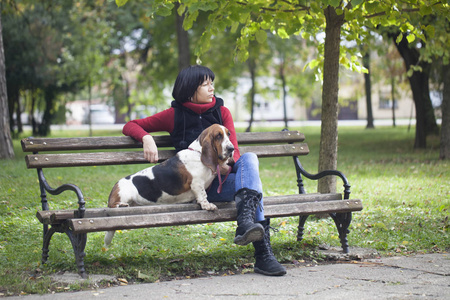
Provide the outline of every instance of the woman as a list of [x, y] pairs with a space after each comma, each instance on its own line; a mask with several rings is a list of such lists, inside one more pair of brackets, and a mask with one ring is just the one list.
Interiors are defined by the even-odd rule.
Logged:
[[130, 136], [143, 143], [144, 156], [150, 162], [155, 164], [158, 160], [158, 150], [150, 132], [166, 131], [170, 133], [172, 140], [177, 151], [188, 148], [189, 144], [196, 139], [203, 130], [213, 124], [217, 123], [226, 127], [231, 133], [230, 139], [235, 148], [234, 156], [235, 164], [227, 179], [223, 184], [221, 192], [218, 192], [219, 180], [216, 178], [208, 192], [208, 201], [219, 202], [236, 201], [237, 215], [237, 226], [234, 242], [240, 245], [246, 245], [252, 242], [255, 249], [255, 272], [266, 275], [278, 276], [286, 274], [285, 268], [276, 260], [271, 249], [269, 229], [270, 220], [264, 218], [261, 181], [259, 177], [259, 162], [257, 156], [253, 153], [246, 153], [241, 156], [238, 147], [235, 129], [231, 113], [223, 104], [223, 100], [215, 97], [213, 82], [216, 75], [208, 68], [203, 66], [195, 65], [186, 68], [180, 72], [175, 82], [172, 94], [174, 100], [170, 108], [146, 118], [130, 121], [123, 127], [123, 134]]

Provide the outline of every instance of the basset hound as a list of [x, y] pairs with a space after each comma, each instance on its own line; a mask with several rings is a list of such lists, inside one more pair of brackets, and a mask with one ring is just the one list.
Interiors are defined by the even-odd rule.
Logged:
[[[109, 196], [108, 207], [113, 208], [159, 204], [187, 203], [196, 200], [203, 210], [214, 210], [218, 208], [213, 204], [208, 202], [206, 190], [218, 174], [227, 175], [234, 162], [233, 157], [234, 147], [229, 138], [230, 132], [223, 126], [214, 124], [203, 131], [196, 140], [189, 145], [188, 149], [180, 151], [173, 157], [157, 165], [153, 166], [121, 179], [115, 184]], [[109, 246], [113, 238], [115, 231], [108, 231], [105, 236], [105, 247]]]

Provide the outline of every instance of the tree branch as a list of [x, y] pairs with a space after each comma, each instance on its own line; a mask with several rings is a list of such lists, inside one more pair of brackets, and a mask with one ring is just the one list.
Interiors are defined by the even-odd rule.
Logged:
[[[292, 5], [295, 7], [295, 9], [281, 9], [277, 8], [263, 7], [262, 7], [259, 9], [265, 12], [267, 11], [274, 12], [280, 12], [291, 13], [303, 11], [308, 11], [309, 13], [310, 7], [302, 5], [299, 4], [295, 5], [290, 2], [286, 0], [281, 1], [287, 4]], [[236, 3], [244, 6], [248, 5], [248, 2], [237, 1]], [[296, 9], [297, 8], [299, 8], [301, 9]]]
[[[418, 12], [419, 10], [419, 8], [413, 8], [409, 9], [401, 9], [400, 11], [401, 13], [405, 13]], [[386, 15], [386, 12], [380, 12], [378, 13], [377, 13], [370, 15], [365, 16], [366, 19], [367, 17], [367, 19], [379, 16], [383, 16]]]

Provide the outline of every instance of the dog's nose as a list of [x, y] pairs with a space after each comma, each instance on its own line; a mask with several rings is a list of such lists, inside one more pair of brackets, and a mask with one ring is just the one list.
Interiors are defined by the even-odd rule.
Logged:
[[230, 145], [226, 147], [227, 154], [229, 154], [233, 153], [234, 149], [235, 150], [234, 146]]

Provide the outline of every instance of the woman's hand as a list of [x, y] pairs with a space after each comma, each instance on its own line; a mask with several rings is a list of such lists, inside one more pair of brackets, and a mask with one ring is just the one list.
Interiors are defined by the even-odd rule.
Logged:
[[143, 140], [143, 142], [144, 158], [150, 162], [151, 163], [157, 163], [159, 158], [158, 157], [158, 152], [156, 144], [152, 136], [150, 135], [145, 135], [142, 140]]

